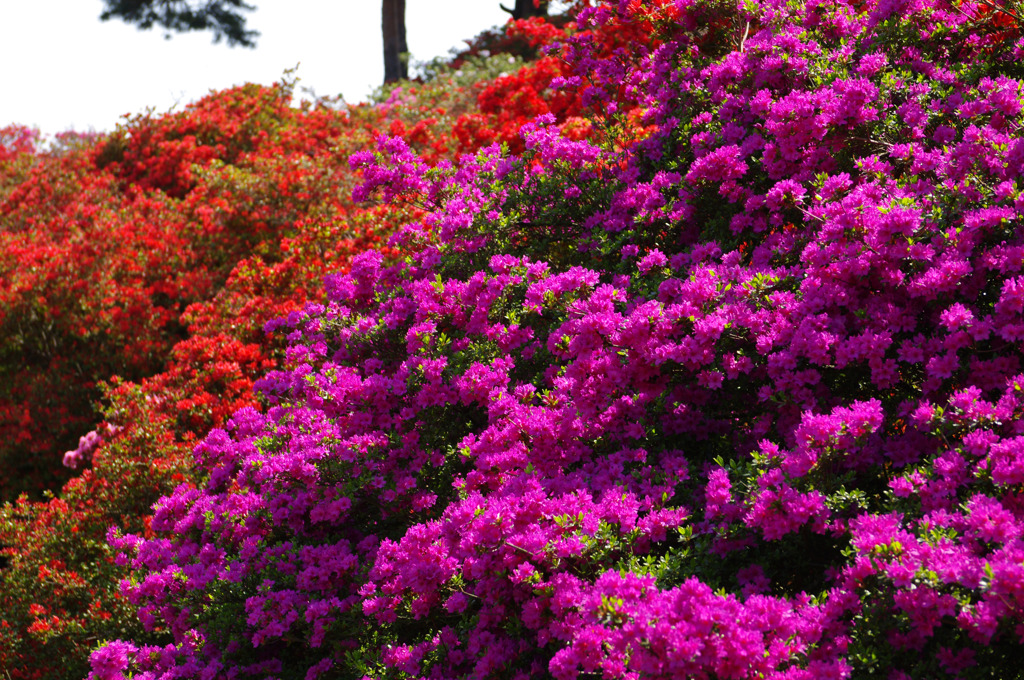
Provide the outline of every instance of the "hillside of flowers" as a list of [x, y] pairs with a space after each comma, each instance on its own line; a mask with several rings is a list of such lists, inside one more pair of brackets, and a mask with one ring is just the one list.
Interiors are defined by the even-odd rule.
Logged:
[[351, 197], [358, 180], [347, 159], [383, 134], [399, 136], [432, 163], [517, 135], [520, 127], [543, 112], [566, 120], [579, 103], [574, 95], [551, 93], [546, 86], [563, 68], [555, 57], [537, 57], [535, 45], [551, 30], [538, 23], [510, 25], [508, 35], [483, 34], [450, 65], [434, 67], [431, 80], [381, 92], [373, 103], [353, 105], [327, 100], [298, 108], [291, 106], [294, 79], [268, 87], [250, 85], [216, 93], [175, 113], [134, 116], [108, 135], [62, 135], [45, 146], [34, 131], [13, 125], [0, 130], [0, 376], [0, 500], [9, 501], [0, 508], [0, 678], [81, 679], [88, 673], [88, 655], [101, 641], [126, 636], [160, 642], [167, 634], [146, 634], [132, 605], [119, 593], [119, 581], [129, 574], [105, 539], [108, 527], [149, 535], [153, 503], [182, 483], [198, 484], [205, 474], [192, 464], [192, 449], [207, 432], [242, 407], [260, 404], [251, 385], [284, 358], [284, 341], [264, 333], [264, 324], [321, 297], [324, 275], [345, 271], [353, 254], [372, 248], [390, 261], [399, 257], [386, 237], [422, 211], [417, 206], [356, 203]]
[[[578, 3], [565, 21], [511, 27], [538, 54], [524, 66], [502, 54], [456, 67], [419, 86], [408, 84], [362, 106], [287, 108], [286, 85], [216, 93], [181, 114], [137, 118], [114, 134], [39, 151], [29, 131], [0, 133], [0, 257], [22, 259], [4, 268], [0, 321], [8, 420], [22, 427], [4, 443], [45, 454], [36, 418], [82, 417], [64, 460], [83, 471], [47, 501], [25, 496], [0, 511], [0, 665], [13, 678], [607, 678], [1018, 678], [1024, 625], [1024, 9], [1017, 0], [675, 0]], [[103, 411], [71, 408], [87, 396]]]

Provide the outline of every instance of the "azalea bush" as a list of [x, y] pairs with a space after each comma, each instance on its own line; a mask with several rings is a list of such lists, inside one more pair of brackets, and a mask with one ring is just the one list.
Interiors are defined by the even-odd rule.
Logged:
[[686, 1], [583, 6], [549, 51], [565, 67], [546, 86], [573, 96], [578, 121], [546, 112], [520, 128], [517, 144], [493, 144], [449, 162], [399, 137], [382, 137], [349, 160], [363, 176], [353, 198], [420, 210], [390, 240], [402, 258], [367, 250], [325, 282], [325, 298], [270, 322], [265, 329], [286, 341], [285, 364], [254, 383], [263, 403], [239, 409], [194, 447], [196, 478], [158, 501], [148, 534], [112, 527], [107, 539], [131, 572], [121, 585], [148, 636], [109, 641], [91, 654], [92, 678], [251, 677], [534, 677], [857, 678], [1014, 677], [1024, 628], [1022, 462], [1024, 288], [1021, 7], [1003, 2], [750, 2]]
[[[9, 501], [22, 491], [38, 497], [42, 489], [54, 489], [68, 476], [59, 463], [61, 454], [92, 428], [98, 418], [94, 404], [100, 396], [99, 382], [115, 375], [135, 380], [160, 370], [171, 347], [188, 334], [179, 317], [190, 303], [210, 298], [224, 283], [234, 264], [261, 242], [257, 220], [225, 211], [201, 189], [181, 197], [187, 176], [223, 156], [230, 158], [229, 146], [212, 139], [206, 144], [161, 141], [167, 161], [158, 169], [132, 159], [131, 148], [146, 143], [153, 120], [141, 117], [111, 137], [40, 151], [25, 178], [6, 192], [0, 210], [0, 270], [3, 283], [0, 292], [0, 372], [5, 377], [0, 392], [1, 465], [0, 496]], [[227, 125], [228, 112], [270, 120], [281, 126], [297, 117], [288, 107], [288, 87], [239, 89], [206, 99], [206, 105], [221, 114], [222, 136], [231, 140], [241, 136]], [[180, 126], [209, 114], [198, 106], [163, 121], [161, 129], [191, 139]], [[144, 182], [126, 172], [126, 164], [149, 180]], [[150, 159], [164, 156], [142, 151]], [[183, 177], [170, 176], [170, 166]], [[281, 230], [286, 215], [274, 226]]]
[[[182, 314], [193, 303], [209, 304], [233, 275], [244, 278], [276, 268], [279, 284], [300, 302], [317, 295], [323, 274], [343, 268], [348, 248], [375, 243], [405, 218], [386, 205], [370, 210], [353, 207], [347, 157], [385, 133], [406, 139], [432, 163], [483, 147], [497, 138], [516, 138], [519, 127], [540, 113], [554, 111], [563, 120], [571, 114], [573, 97], [546, 91], [550, 79], [560, 73], [550, 60], [525, 66], [519, 57], [504, 53], [484, 57], [459, 56], [459, 68], [437, 66], [428, 82], [403, 84], [373, 105], [343, 106], [326, 99], [302, 109], [290, 106], [295, 81], [287, 79], [271, 87], [249, 85], [218, 92], [175, 113], [132, 116], [113, 133], [96, 139], [64, 134], [46, 150], [35, 149], [36, 132], [16, 126], [1, 129], [0, 244], [0, 373], [5, 377], [0, 392], [0, 499], [12, 500], [23, 491], [38, 499], [43, 490], [56, 490], [69, 475], [53, 462], [95, 424], [101, 382], [114, 374], [134, 381], [161, 371], [173, 345], [193, 333]], [[304, 243], [314, 244], [318, 252], [294, 253]], [[265, 309], [261, 323], [287, 308]], [[542, 36], [549, 41], [559, 32], [546, 31]]]
[[[477, 115], [479, 97], [500, 76], [532, 68], [516, 56], [494, 53], [457, 66], [437, 66], [429, 81], [405, 84], [376, 102], [355, 106], [329, 100], [292, 107], [290, 80], [271, 87], [248, 86], [217, 92], [177, 113], [134, 116], [109, 135], [63, 135], [41, 147], [36, 132], [15, 126], [0, 131], [0, 237], [3, 266], [0, 287], [0, 370], [6, 381], [0, 389], [0, 428], [9, 435], [0, 444], [0, 486], [6, 499], [28, 492], [0, 508], [0, 669], [12, 678], [80, 679], [88, 673], [88, 654], [101, 641], [125, 636], [154, 645], [174, 640], [166, 629], [147, 632], [118, 587], [128, 570], [105, 540], [109, 527], [151, 538], [152, 503], [179, 485], [201, 482], [203, 473], [192, 465], [191, 450], [211, 428], [222, 426], [237, 409], [260, 405], [252, 383], [283, 360], [285, 340], [265, 333], [263, 324], [321, 298], [324, 276], [347, 270], [352, 255], [372, 248], [390, 263], [405, 257], [386, 240], [396, 228], [423, 215], [417, 203], [353, 202], [352, 194], [359, 181], [347, 159], [382, 134], [400, 134], [435, 163], [459, 149], [476, 151], [484, 142], [459, 140], [451, 131], [457, 117]], [[533, 107], [505, 108], [502, 124], [517, 129], [535, 116]], [[491, 141], [493, 116], [479, 116], [478, 132]]]
[[1012, 0], [687, 1], [576, 3], [565, 18], [512, 23], [507, 44], [491, 37], [365, 105], [289, 107], [290, 85], [228, 89], [173, 114], [137, 116], [109, 136], [66, 136], [45, 150], [27, 128], [0, 129], [0, 484], [6, 497], [32, 492], [0, 509], [0, 669], [13, 678], [108, 678], [524, 677], [869, 678], [1016, 677], [1022, 639], [1024, 332], [1024, 134], [1024, 9]]

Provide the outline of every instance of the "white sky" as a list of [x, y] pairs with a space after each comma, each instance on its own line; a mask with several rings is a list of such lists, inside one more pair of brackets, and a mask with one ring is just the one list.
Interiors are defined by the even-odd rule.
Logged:
[[[298, 65], [299, 89], [310, 86], [319, 96], [341, 94], [351, 103], [363, 101], [383, 79], [380, 0], [248, 0], [258, 8], [248, 14], [247, 27], [261, 32], [255, 50], [212, 43], [211, 32], [176, 33], [168, 41], [158, 27], [145, 32], [116, 19], [101, 23], [102, 0], [0, 0], [0, 127], [13, 123], [37, 127], [47, 136], [66, 130], [111, 131], [125, 114], [140, 113], [150, 107], [159, 113], [201, 98], [212, 89], [222, 89], [246, 82], [269, 84], [280, 80], [285, 70]], [[489, 27], [503, 25], [509, 16], [498, 7], [502, 0], [407, 0], [407, 36], [413, 61], [425, 61], [438, 56]]]

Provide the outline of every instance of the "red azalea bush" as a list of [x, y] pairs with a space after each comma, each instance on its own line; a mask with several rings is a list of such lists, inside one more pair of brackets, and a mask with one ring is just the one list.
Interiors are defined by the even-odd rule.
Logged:
[[[176, 114], [136, 116], [108, 137], [64, 136], [43, 152], [34, 145], [35, 134], [17, 127], [3, 132], [0, 235], [2, 264], [0, 368], [7, 382], [0, 390], [0, 428], [9, 435], [0, 445], [3, 495], [45, 490], [76, 473], [57, 496], [41, 502], [24, 497], [0, 510], [0, 667], [12, 678], [82, 678], [88, 671], [88, 653], [101, 640], [127, 636], [153, 644], [170, 641], [167, 631], [145, 632], [117, 586], [127, 572], [105, 541], [109, 526], [150, 537], [151, 504], [180, 484], [199, 480], [188, 455], [203, 435], [240, 408], [257, 405], [252, 381], [279, 363], [283, 343], [267, 339], [263, 325], [320, 297], [324, 276], [346, 270], [353, 254], [372, 248], [391, 262], [402, 255], [385, 243], [393, 229], [423, 215], [417, 204], [354, 204], [350, 198], [357, 181], [347, 159], [383, 132], [399, 132], [436, 162], [456, 148], [475, 149], [479, 143], [429, 145], [424, 131], [443, 136], [457, 117], [472, 114], [488, 79], [532, 66], [499, 55], [454, 69], [440, 69], [431, 81], [403, 86], [409, 101], [356, 106], [289, 107], [290, 85], [248, 86], [214, 94]], [[502, 124], [520, 126], [535, 114], [525, 108]]]
[[[199, 193], [190, 201], [151, 187], [159, 184], [123, 180], [118, 175], [119, 165], [108, 160], [122, 136], [143, 141], [150, 121], [144, 119], [124, 128], [111, 138], [40, 154], [26, 178], [6, 193], [0, 209], [0, 282], [0, 372], [5, 376], [0, 391], [0, 469], [0, 496], [9, 500], [24, 490], [36, 495], [68, 476], [60, 473], [59, 451], [68, 449], [96, 420], [93, 404], [99, 395], [98, 382], [115, 374], [134, 379], [159, 371], [171, 346], [186, 334], [179, 317], [189, 303], [209, 298], [223, 283], [233, 264], [261, 241], [258, 230], [209, 201], [200, 208]], [[287, 106], [287, 88], [249, 88], [223, 93], [224, 100], [244, 99], [246, 112], [263, 111], [267, 118], [297, 117]], [[212, 160], [207, 146], [190, 156], [174, 155], [177, 163], [197, 168]], [[199, 106], [170, 119], [192, 119], [203, 114]]]
[[10, 125], [0, 129], [0, 195], [5, 194], [12, 186], [17, 184], [24, 176], [26, 168], [32, 165], [39, 138], [39, 134], [37, 130], [15, 125]]
[[[182, 485], [158, 502], [149, 535], [111, 529], [109, 542], [132, 569], [122, 586], [147, 632], [170, 640], [116, 639], [93, 652], [91, 678], [260, 677], [845, 678], [1016, 677], [1024, 620], [1024, 379], [1020, 341], [1024, 335], [1024, 78], [1020, 15], [1013, 4], [912, 0], [730, 3], [713, 0], [602, 3], [582, 9], [559, 51], [570, 69], [552, 81], [608, 114], [589, 117], [595, 136], [576, 140], [565, 123], [547, 115], [522, 128], [521, 154], [493, 145], [453, 163], [428, 163], [402, 138], [385, 138], [350, 159], [365, 180], [354, 196], [425, 208], [391, 242], [407, 256], [391, 261], [370, 250], [325, 283], [326, 298], [267, 325], [287, 339], [286, 365], [256, 383], [267, 408], [242, 408], [194, 448], [200, 483]], [[628, 47], [607, 50], [601, 34], [638, 36]]]

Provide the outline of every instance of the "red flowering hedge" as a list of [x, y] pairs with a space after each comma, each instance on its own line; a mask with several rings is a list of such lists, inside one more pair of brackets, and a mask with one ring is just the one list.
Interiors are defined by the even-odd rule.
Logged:
[[[563, 118], [581, 111], [578, 99], [546, 89], [558, 72], [550, 59], [527, 65], [508, 55], [464, 58], [459, 70], [443, 69], [429, 82], [405, 83], [377, 105], [290, 107], [290, 84], [241, 87], [213, 94], [178, 113], [135, 116], [111, 134], [93, 138], [66, 136], [47, 150], [37, 150], [32, 131], [9, 127], [0, 136], [0, 378], [0, 496], [10, 501], [0, 511], [0, 666], [13, 678], [82, 678], [87, 671], [87, 654], [100, 640], [127, 636], [159, 642], [167, 633], [145, 633], [117, 589], [126, 573], [105, 541], [108, 527], [148, 536], [152, 503], [181, 483], [198, 481], [189, 454], [198, 440], [242, 407], [258, 405], [252, 381], [280, 362], [283, 342], [266, 337], [263, 325], [320, 297], [324, 276], [346, 270], [352, 254], [377, 248], [389, 262], [403, 256], [384, 244], [392, 230], [423, 215], [417, 204], [355, 204], [350, 197], [358, 181], [347, 160], [382, 133], [402, 136], [433, 163], [513, 135], [538, 112], [554, 111]], [[505, 94], [523, 105], [487, 110]], [[577, 134], [589, 134], [589, 126], [569, 122]], [[41, 492], [60, 489], [56, 496], [39, 502]]]

